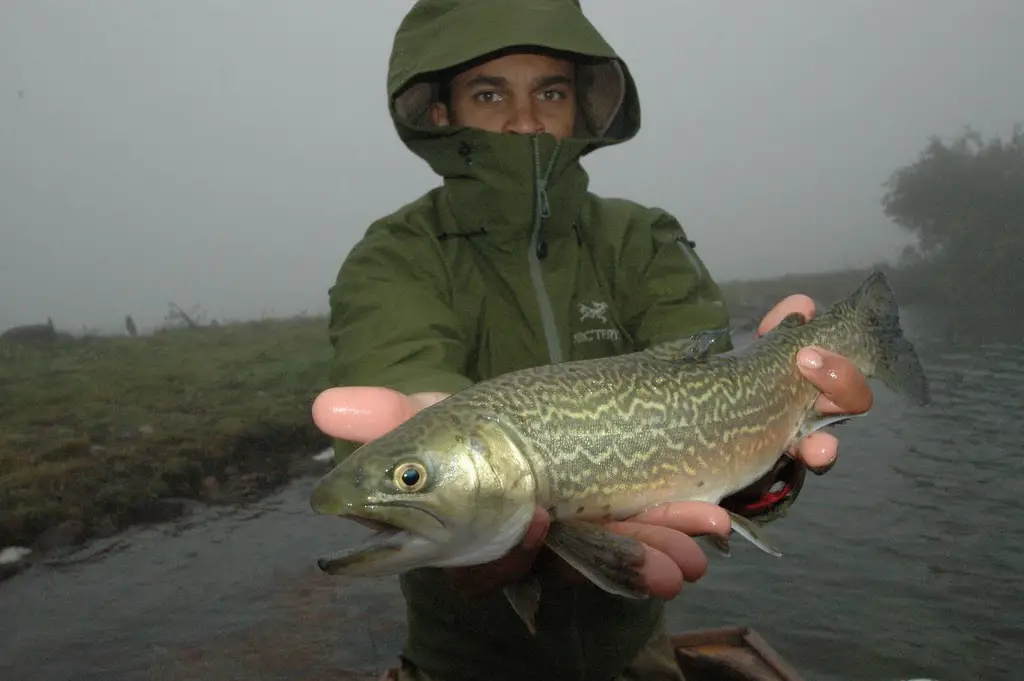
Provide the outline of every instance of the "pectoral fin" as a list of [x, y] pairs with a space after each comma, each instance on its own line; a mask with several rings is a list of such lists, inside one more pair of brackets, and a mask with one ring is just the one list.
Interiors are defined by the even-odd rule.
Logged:
[[808, 319], [802, 313], [796, 312], [791, 312], [785, 316], [777, 326], [777, 328], [793, 328], [801, 326], [807, 323]]
[[541, 591], [540, 583], [535, 576], [529, 575], [521, 580], [505, 586], [503, 591], [513, 609], [523, 621], [531, 635], [536, 635], [537, 631], [536, 624], [536, 616], [539, 606]]
[[729, 511], [732, 529], [737, 533], [749, 541], [763, 551], [775, 557], [781, 557], [782, 553], [768, 542], [757, 523]]
[[598, 525], [586, 522], [556, 521], [551, 524], [546, 539], [546, 544], [558, 555], [597, 586], [610, 593], [630, 598], [642, 599], [649, 595], [640, 571], [647, 552], [641, 543], [631, 538], [615, 534]]

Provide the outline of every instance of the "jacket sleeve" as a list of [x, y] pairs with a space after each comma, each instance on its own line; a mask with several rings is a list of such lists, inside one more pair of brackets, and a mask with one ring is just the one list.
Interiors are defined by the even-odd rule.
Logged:
[[[633, 280], [620, 282], [627, 325], [640, 349], [693, 334], [701, 331], [722, 329], [728, 327], [729, 315], [723, 295], [676, 219], [664, 212], [656, 211], [654, 221], [632, 231], [621, 258], [629, 262], [619, 270], [628, 274]], [[731, 341], [713, 346], [713, 351], [722, 352], [732, 348]]]
[[[465, 369], [468, 355], [467, 338], [452, 307], [451, 285], [435, 239], [401, 224], [379, 224], [372, 227], [346, 258], [329, 293], [330, 306], [329, 337], [334, 350], [329, 372], [330, 384], [337, 386], [384, 386], [407, 394], [425, 391], [457, 392], [473, 384]], [[335, 440], [336, 461], [356, 449], [356, 443]]]
[[[727, 328], [729, 324], [728, 309], [722, 292], [695, 251], [693, 242], [688, 239], [678, 221], [666, 213], [657, 210], [649, 228], [636, 230], [627, 244], [629, 251], [621, 257], [631, 259], [634, 266], [619, 268], [640, 277], [639, 281], [623, 282], [622, 289], [629, 297], [625, 304], [627, 319], [639, 349], [687, 336], [700, 331]], [[762, 523], [783, 517], [801, 491], [807, 468], [799, 462], [784, 458], [780, 451], [780, 461], [775, 468], [746, 490], [742, 490], [721, 502], [726, 508]], [[730, 337], [728, 342], [711, 346], [715, 354], [733, 349]], [[773, 482], [785, 483], [782, 493], [774, 494], [769, 491]]]

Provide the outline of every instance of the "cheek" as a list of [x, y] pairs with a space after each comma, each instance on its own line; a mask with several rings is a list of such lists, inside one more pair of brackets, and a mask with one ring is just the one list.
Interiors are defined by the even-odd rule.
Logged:
[[549, 110], [542, 112], [541, 119], [547, 132], [559, 138], [569, 138], [575, 133], [576, 114], [575, 106], [567, 102], [563, 102], [556, 106], [552, 106]]
[[461, 123], [470, 127], [477, 128], [486, 131], [499, 133], [503, 131], [506, 117], [492, 114], [478, 114], [466, 117]]
[[562, 139], [572, 137], [574, 132], [575, 121], [573, 116], [557, 115], [550, 118], [544, 125], [546, 131], [557, 138]]
[[497, 106], [489, 108], [474, 106], [470, 103], [462, 103], [453, 113], [453, 123], [457, 125], [476, 128], [491, 132], [501, 132], [506, 119]]

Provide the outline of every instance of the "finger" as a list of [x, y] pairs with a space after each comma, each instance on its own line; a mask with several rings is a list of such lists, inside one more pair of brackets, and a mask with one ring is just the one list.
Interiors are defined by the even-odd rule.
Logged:
[[821, 413], [832, 414], [860, 414], [869, 410], [873, 402], [873, 395], [867, 380], [851, 361], [837, 354], [815, 347], [806, 347], [797, 352], [797, 364], [804, 377], [818, 388], [821, 394], [815, 406]]
[[694, 539], [681, 532], [666, 527], [625, 521], [610, 524], [609, 529], [617, 534], [634, 538], [645, 545], [647, 555], [641, 573], [645, 582], [652, 593], [660, 597], [671, 598], [678, 594], [684, 582], [695, 582], [706, 573], [708, 562], [706, 556]]
[[839, 442], [837, 438], [829, 433], [819, 431], [809, 435], [800, 442], [796, 449], [796, 455], [807, 467], [812, 472], [819, 475], [823, 474], [829, 470], [835, 465], [838, 455]]
[[520, 548], [527, 552], [534, 553], [542, 547], [550, 524], [550, 517], [545, 509], [538, 507], [535, 508], [533, 517], [529, 526], [520, 543]]
[[666, 527], [691, 536], [714, 534], [728, 535], [731, 529], [731, 524], [727, 511], [718, 505], [704, 502], [688, 501], [662, 504], [630, 518], [628, 522], [642, 523]]
[[315, 425], [328, 436], [363, 443], [373, 440], [396, 427], [417, 411], [418, 407], [400, 392], [380, 387], [341, 387], [325, 390], [315, 399], [312, 408], [312, 414]]
[[425, 408], [433, 405], [449, 396], [449, 394], [441, 392], [422, 392], [409, 395], [408, 398], [411, 402], [415, 412]]
[[773, 329], [787, 316], [795, 312], [801, 314], [808, 319], [814, 318], [815, 306], [813, 300], [808, 296], [801, 294], [794, 294], [785, 298], [774, 306], [763, 318], [757, 330], [757, 336], [763, 335]]

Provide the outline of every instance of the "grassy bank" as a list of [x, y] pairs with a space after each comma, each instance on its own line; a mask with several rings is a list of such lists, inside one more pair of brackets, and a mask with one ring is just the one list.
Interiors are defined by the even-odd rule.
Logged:
[[0, 359], [0, 545], [31, 544], [44, 530], [70, 522], [80, 527], [79, 534], [108, 533], [126, 525], [159, 514], [154, 503], [172, 496], [231, 500], [259, 495], [285, 481], [297, 456], [305, 458], [328, 443], [310, 421], [310, 402], [326, 384], [326, 365], [330, 354], [324, 318], [298, 318], [164, 331], [151, 336], [77, 339], [48, 348], [10, 348]]

